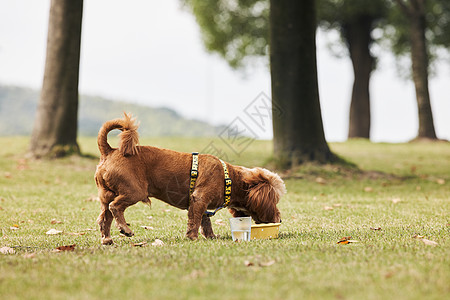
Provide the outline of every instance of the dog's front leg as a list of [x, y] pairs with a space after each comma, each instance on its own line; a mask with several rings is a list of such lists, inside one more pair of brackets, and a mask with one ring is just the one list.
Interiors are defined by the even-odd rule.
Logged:
[[202, 217], [207, 208], [207, 204], [203, 201], [198, 196], [192, 195], [190, 199], [190, 205], [188, 211], [188, 226], [186, 235], [189, 239], [194, 240], [198, 240], [198, 234], [199, 228], [202, 222]]
[[201, 231], [205, 238], [209, 238], [213, 239], [217, 237], [216, 236], [213, 231], [210, 218], [205, 214], [202, 215], [201, 227]]

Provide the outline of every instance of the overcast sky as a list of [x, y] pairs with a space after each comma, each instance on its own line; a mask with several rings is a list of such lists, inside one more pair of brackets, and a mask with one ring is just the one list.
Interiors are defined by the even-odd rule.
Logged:
[[[131, 1], [109, 0], [84, 0], [84, 8], [80, 70], [80, 92], [155, 106], [171, 107], [184, 116], [208, 121], [215, 124], [228, 124], [238, 117], [252, 126], [258, 137], [270, 138], [271, 131], [259, 132], [245, 117], [244, 109], [262, 92], [270, 97], [270, 78], [268, 69], [262, 65], [247, 70], [246, 74], [231, 70], [223, 60], [216, 55], [208, 54], [202, 44], [198, 26], [190, 13], [180, 8], [180, 0], [135, 0]], [[49, 4], [50, 0], [0, 0], [0, 83], [40, 88], [44, 70]], [[379, 60], [379, 68], [373, 75], [370, 88], [371, 92], [372, 125], [371, 136], [373, 141], [400, 142], [408, 141], [416, 136], [418, 128], [417, 111], [413, 84], [399, 77], [396, 71], [394, 59], [384, 51]], [[325, 134], [328, 141], [344, 141], [347, 135], [349, 106], [353, 77], [351, 63], [347, 58], [339, 59], [332, 56], [326, 46], [335, 36], [319, 32], [317, 40], [319, 88]], [[430, 80], [430, 87], [436, 132], [439, 138], [450, 139], [450, 61], [442, 61], [438, 66], [437, 75]]]

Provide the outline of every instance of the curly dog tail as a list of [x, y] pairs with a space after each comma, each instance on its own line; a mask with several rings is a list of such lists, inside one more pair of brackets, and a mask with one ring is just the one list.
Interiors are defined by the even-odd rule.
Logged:
[[107, 156], [114, 149], [108, 144], [107, 137], [109, 132], [115, 129], [118, 129], [122, 131], [119, 136], [120, 137], [119, 144], [119, 149], [120, 153], [124, 156], [135, 155], [138, 151], [137, 147], [138, 141], [138, 134], [137, 130], [138, 126], [135, 122], [135, 119], [129, 114], [124, 113], [124, 119], [116, 119], [105, 122], [101, 128], [98, 135], [98, 146], [102, 157]]

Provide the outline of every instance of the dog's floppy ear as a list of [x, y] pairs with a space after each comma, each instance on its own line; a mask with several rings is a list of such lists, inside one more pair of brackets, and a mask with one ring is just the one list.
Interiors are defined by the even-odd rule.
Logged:
[[281, 179], [278, 174], [269, 171], [261, 168], [249, 169], [243, 176], [243, 180], [248, 186], [247, 196], [248, 200], [248, 206], [249, 210], [257, 215], [257, 219], [262, 222], [279, 222], [279, 212], [276, 206], [282, 195], [286, 193], [286, 189], [284, 183]]

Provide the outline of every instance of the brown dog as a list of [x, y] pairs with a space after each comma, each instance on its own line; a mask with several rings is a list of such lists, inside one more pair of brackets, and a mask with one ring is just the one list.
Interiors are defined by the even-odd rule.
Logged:
[[[210, 219], [204, 212], [208, 209], [215, 209], [224, 205], [224, 170], [218, 158], [207, 154], [200, 154], [198, 158], [198, 175], [193, 193], [189, 196], [190, 175], [192, 155], [188, 153], [184, 153], [148, 146], [137, 146], [138, 140], [137, 126], [131, 117], [125, 114], [124, 118], [107, 121], [99, 131], [98, 144], [101, 155], [95, 176], [102, 208], [98, 220], [102, 236], [102, 244], [113, 244], [110, 234], [111, 223], [114, 218], [121, 233], [130, 236], [134, 235], [124, 219], [124, 209], [140, 201], [150, 204], [149, 197], [155, 197], [175, 207], [188, 210], [187, 237], [194, 240], [198, 238], [198, 231], [201, 225], [203, 235], [207, 238], [215, 238]], [[228, 206], [230, 212], [234, 217], [251, 216], [256, 223], [280, 222], [280, 213], [276, 206], [282, 195], [286, 192], [284, 183], [277, 174], [261, 168], [248, 168], [226, 164], [232, 183], [231, 201]], [[112, 148], [107, 141], [107, 135], [113, 128], [121, 130], [118, 149]]]

